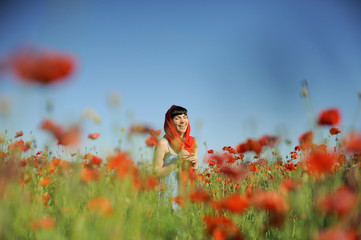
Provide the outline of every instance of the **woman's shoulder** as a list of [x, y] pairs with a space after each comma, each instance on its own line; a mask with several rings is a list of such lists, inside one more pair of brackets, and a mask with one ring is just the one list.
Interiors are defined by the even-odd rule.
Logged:
[[161, 138], [158, 142], [158, 146], [162, 148], [167, 148], [168, 146], [168, 142], [165, 138]]

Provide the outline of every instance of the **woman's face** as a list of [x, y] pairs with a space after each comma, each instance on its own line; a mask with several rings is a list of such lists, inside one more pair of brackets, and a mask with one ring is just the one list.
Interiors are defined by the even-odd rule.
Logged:
[[179, 134], [184, 134], [186, 132], [188, 125], [188, 119], [187, 115], [183, 114], [179, 115], [178, 115], [174, 117], [173, 118], [173, 123], [176, 129]]

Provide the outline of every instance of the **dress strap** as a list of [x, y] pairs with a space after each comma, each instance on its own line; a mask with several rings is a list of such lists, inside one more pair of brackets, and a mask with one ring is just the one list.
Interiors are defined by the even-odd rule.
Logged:
[[165, 137], [164, 139], [167, 141], [168, 145], [168, 149], [169, 153], [171, 153], [170, 148], [170, 146], [168, 141]]

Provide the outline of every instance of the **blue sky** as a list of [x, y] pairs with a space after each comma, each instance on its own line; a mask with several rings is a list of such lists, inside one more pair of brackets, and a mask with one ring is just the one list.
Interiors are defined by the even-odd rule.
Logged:
[[[79, 66], [74, 76], [64, 84], [43, 88], [36, 86], [25, 86], [15, 81], [12, 75], [4, 75], [0, 81], [0, 94], [11, 99], [13, 108], [10, 117], [0, 117], [0, 131], [8, 130], [10, 135], [21, 129], [27, 134], [31, 131], [38, 139], [40, 146], [50, 138], [39, 129], [40, 120], [45, 116], [44, 101], [50, 98], [54, 103], [54, 111], [50, 117], [63, 124], [78, 121], [84, 108], [88, 107], [96, 110], [103, 119], [103, 123], [99, 125], [89, 122], [85, 123], [84, 136], [91, 132], [100, 132], [101, 136], [95, 143], [85, 139], [84, 145], [96, 145], [98, 150], [105, 154], [116, 145], [120, 135], [120, 126], [128, 126], [133, 123], [146, 123], [157, 129], [163, 129], [165, 111], [173, 104], [184, 106], [188, 109], [193, 134], [201, 144], [199, 159], [203, 156], [206, 150], [203, 143], [216, 150], [229, 145], [234, 146], [250, 137], [259, 137], [264, 134], [281, 134], [284, 139], [289, 138], [296, 144], [298, 136], [310, 128], [306, 107], [300, 95], [302, 80], [308, 79], [315, 112], [325, 108], [336, 107], [341, 109], [343, 117], [342, 129], [348, 131], [357, 105], [357, 95], [361, 88], [361, 3], [357, 1], [285, 1], [138, 1], [90, 1], [3, 1], [0, 5], [0, 57], [4, 58], [19, 46], [29, 45], [73, 53], [79, 61]], [[109, 92], [118, 92], [122, 99], [122, 106], [115, 111], [106, 104]], [[359, 119], [357, 129], [361, 128]]]

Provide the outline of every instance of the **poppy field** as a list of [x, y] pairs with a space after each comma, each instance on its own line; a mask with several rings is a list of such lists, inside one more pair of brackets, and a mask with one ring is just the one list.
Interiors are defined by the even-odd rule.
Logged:
[[[226, 146], [221, 149], [208, 149], [206, 156], [197, 156], [202, 167], [197, 171], [181, 171], [180, 195], [166, 200], [159, 198], [159, 193], [166, 190], [161, 180], [153, 175], [152, 159], [135, 159], [129, 151], [119, 149], [106, 156], [99, 156], [92, 147], [85, 151], [76, 150], [82, 133], [79, 126], [65, 127], [54, 119], [39, 119], [41, 129], [58, 142], [59, 151], [51, 151], [49, 146], [39, 149], [21, 129], [13, 136], [9, 136], [5, 129], [0, 129], [0, 239], [154, 239], [338, 239], [361, 239], [361, 133], [356, 131], [342, 132], [338, 127], [343, 119], [339, 108], [326, 108], [311, 119], [313, 129], [306, 129], [286, 157], [280, 154], [278, 146], [282, 140], [279, 136], [265, 135], [259, 138], [250, 138], [234, 146]], [[70, 56], [38, 52], [26, 52], [15, 56], [9, 64], [13, 72], [24, 82], [46, 86], [66, 79], [76, 67], [76, 61]], [[123, 130], [127, 136], [142, 136], [144, 148], [154, 149], [162, 135], [160, 130], [141, 125], [135, 125]], [[96, 144], [100, 134], [95, 132], [85, 135]], [[309, 101], [308, 90], [306, 85], [302, 92], [304, 100]], [[173, 201], [182, 207], [174, 212], [171, 207]], [[96, 121], [97, 117], [89, 113]]]

